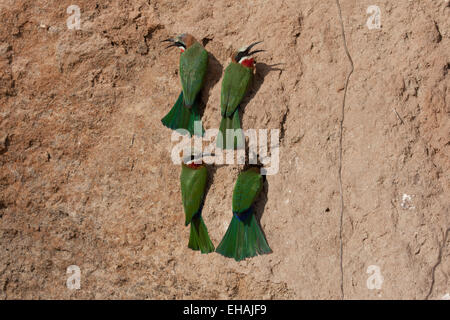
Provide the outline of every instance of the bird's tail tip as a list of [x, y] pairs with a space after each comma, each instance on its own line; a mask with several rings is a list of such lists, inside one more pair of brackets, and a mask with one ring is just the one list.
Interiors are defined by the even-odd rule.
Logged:
[[210, 239], [207, 228], [201, 216], [192, 219], [190, 226], [190, 236], [188, 246], [190, 248], [193, 250], [199, 250], [203, 253], [207, 253], [214, 252], [215, 248]]
[[241, 128], [238, 108], [234, 113], [231, 117], [227, 117], [223, 116], [220, 124], [218, 136], [216, 140], [216, 146], [221, 149], [233, 149], [235, 150], [244, 148], [244, 136]]
[[235, 214], [234, 214], [227, 231], [221, 242], [217, 248], [216, 252], [226, 257], [233, 258], [237, 261], [239, 261], [259, 255], [271, 253], [272, 251], [268, 244], [263, 232], [253, 213], [251, 212], [246, 218], [242, 220]]
[[182, 129], [187, 130], [191, 136], [196, 135], [203, 136], [204, 132], [203, 126], [201, 126], [201, 130], [195, 130], [195, 122], [200, 121], [201, 124], [201, 119], [199, 111], [199, 106], [196, 100], [193, 105], [189, 107], [185, 106], [184, 101], [183, 92], [181, 92], [177, 100], [174, 105], [169, 112], [165, 117], [161, 119], [162, 124], [167, 127], [173, 130]]

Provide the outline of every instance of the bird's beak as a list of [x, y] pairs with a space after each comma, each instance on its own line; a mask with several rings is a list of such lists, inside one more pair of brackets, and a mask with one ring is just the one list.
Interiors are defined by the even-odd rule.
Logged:
[[258, 52], [260, 51], [256, 51], [252, 53], [250, 53], [250, 50], [256, 45], [263, 42], [264, 41], [258, 41], [254, 43], [252, 43], [252, 44], [248, 46], [246, 50], [247, 54], [252, 54]]
[[267, 50], [256, 50], [252, 52], [247, 53], [249, 54], [247, 55], [252, 55], [257, 53], [260, 52], [264, 52]]
[[176, 43], [175, 39], [169, 38], [161, 41], [162, 42], [171, 42], [171, 44], [165, 48], [167, 49], [171, 47], [175, 47], [176, 46], [175, 41]]

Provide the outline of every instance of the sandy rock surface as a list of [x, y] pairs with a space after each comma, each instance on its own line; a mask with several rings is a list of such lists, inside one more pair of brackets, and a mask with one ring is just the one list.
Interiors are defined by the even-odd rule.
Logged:
[[[335, 1], [281, 0], [164, 1], [160, 0], [112, 1], [64, 0], [60, 1], [0, 0], [0, 298], [65, 299], [74, 298], [201, 299], [440, 299], [450, 291], [450, 6], [449, 1], [397, 0], [359, 1], [341, 0], [342, 18], [348, 50], [354, 65], [346, 93], [341, 147], [340, 125], [346, 79], [352, 67], [345, 51], [338, 8]], [[171, 162], [171, 133], [159, 120], [170, 110], [180, 91], [177, 49], [165, 50], [160, 41], [183, 32], [192, 33], [210, 53], [208, 76], [202, 95], [204, 128], [219, 128], [221, 78], [232, 50], [261, 39], [266, 52], [258, 54], [255, 80], [241, 111], [243, 128], [280, 129], [280, 166], [278, 174], [269, 175], [256, 209], [273, 253], [239, 262], [215, 254], [203, 255], [187, 248], [189, 228], [185, 228], [179, 181], [180, 167]], [[230, 222], [233, 185], [242, 165], [209, 166], [209, 188], [203, 212], [213, 243], [217, 246]], [[70, 264], [81, 268], [81, 289], [71, 291], [66, 284]], [[81, 30], [67, 28], [68, 6], [77, 5], [81, 11]], [[369, 5], [380, 7], [381, 28], [368, 29]], [[339, 178], [339, 155], [342, 150], [341, 184]], [[341, 186], [344, 209], [341, 217]]]

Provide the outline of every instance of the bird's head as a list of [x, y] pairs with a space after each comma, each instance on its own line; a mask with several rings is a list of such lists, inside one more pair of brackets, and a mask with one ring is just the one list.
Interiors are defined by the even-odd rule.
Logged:
[[262, 42], [263, 41], [258, 41], [246, 47], [243, 47], [236, 52], [235, 51], [232, 55], [232, 61], [236, 63], [238, 63], [246, 67], [250, 68], [254, 68], [255, 64], [256, 64], [255, 59], [251, 56], [256, 53], [266, 51], [264, 50], [256, 50], [251, 52], [251, 49], [256, 45]]
[[187, 33], [184, 33], [179, 35], [174, 38], [171, 38], [163, 40], [162, 42], [171, 42], [171, 44], [170, 45], [166, 47], [166, 49], [172, 47], [177, 47], [183, 52], [186, 50], [193, 44], [198, 41], [193, 37], [193, 36]]

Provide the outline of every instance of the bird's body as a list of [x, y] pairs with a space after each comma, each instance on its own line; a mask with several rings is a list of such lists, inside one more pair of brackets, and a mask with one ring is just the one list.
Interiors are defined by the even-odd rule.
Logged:
[[190, 107], [194, 104], [195, 99], [202, 88], [207, 68], [208, 56], [207, 52], [199, 42], [196, 42], [180, 55], [180, 75], [181, 83], [184, 95], [185, 106]]
[[240, 64], [235, 62], [231, 62], [228, 66], [225, 71], [224, 76], [222, 83], [221, 100], [221, 113], [222, 117], [231, 117], [234, 113], [238, 107], [244, 96], [250, 84], [251, 80], [253, 76], [253, 72], [252, 68], [246, 67]]
[[217, 146], [222, 149], [241, 149], [244, 145], [239, 116], [239, 106], [243, 99], [252, 81], [255, 64], [254, 59], [249, 56], [255, 53], [263, 50], [258, 50], [254, 52], [250, 52], [251, 48], [259, 42], [257, 42], [232, 54], [232, 60], [225, 70], [222, 82], [221, 95], [221, 115], [222, 117], [219, 129], [219, 135], [217, 141]]
[[227, 257], [233, 258], [238, 261], [261, 254], [270, 253], [271, 249], [268, 245], [264, 235], [254, 215], [253, 205], [261, 191], [263, 186], [263, 179], [258, 169], [254, 167], [240, 173], [236, 182], [233, 194], [233, 200], [232, 205], [233, 217], [226, 233], [216, 250], [219, 253]]
[[[222, 135], [222, 139], [217, 139], [217, 147], [224, 149], [240, 149], [243, 145], [242, 134], [234, 131], [241, 128], [240, 124], [239, 111], [238, 107], [242, 100], [251, 82], [253, 75], [252, 69], [241, 65], [235, 62], [231, 62], [226, 69], [222, 83], [221, 98], [221, 114], [222, 118], [219, 129]], [[227, 131], [231, 129], [234, 130], [233, 131]]]
[[161, 120], [165, 126], [174, 130], [181, 129], [188, 130], [191, 135], [195, 134], [199, 135], [203, 135], [203, 129], [199, 132], [194, 132], [194, 121], [200, 121], [199, 105], [197, 99], [198, 94], [202, 88], [207, 68], [208, 60], [208, 53], [200, 43], [195, 40], [195, 38], [188, 34], [183, 34], [174, 39], [167, 39], [166, 41], [174, 42], [168, 47], [175, 46], [179, 47], [181, 51], [179, 69], [182, 90], [177, 101], [168, 114]]
[[207, 177], [207, 168], [203, 165], [189, 164], [187, 165], [183, 163], [180, 178], [182, 199], [185, 216], [185, 224], [186, 226], [190, 224], [190, 235], [188, 247], [194, 250], [199, 250], [203, 253], [208, 253], [214, 251], [214, 247], [209, 237], [206, 226], [201, 215], [206, 187]]

